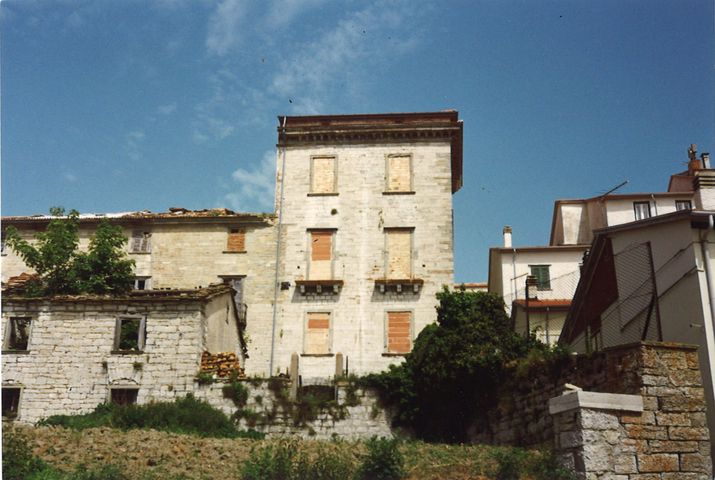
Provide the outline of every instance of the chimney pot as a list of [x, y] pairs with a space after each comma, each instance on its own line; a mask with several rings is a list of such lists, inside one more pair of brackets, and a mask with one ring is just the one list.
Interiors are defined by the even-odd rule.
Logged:
[[710, 158], [709, 153], [705, 152], [701, 154], [701, 158], [702, 164], [704, 169], [710, 169]]
[[511, 248], [512, 246], [512, 227], [510, 226], [504, 226], [503, 231], [503, 243], [505, 248]]

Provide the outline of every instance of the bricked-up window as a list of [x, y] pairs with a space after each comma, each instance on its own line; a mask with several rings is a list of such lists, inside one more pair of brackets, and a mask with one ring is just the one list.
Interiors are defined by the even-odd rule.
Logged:
[[387, 158], [387, 175], [386, 190], [389, 192], [412, 192], [412, 180], [411, 155], [389, 155]]
[[133, 253], [151, 253], [151, 232], [143, 231], [133, 231], [130, 246], [130, 251]]
[[123, 317], [117, 319], [116, 324], [114, 350], [118, 352], [140, 352], [144, 350], [145, 342], [145, 337], [146, 323], [144, 317]]
[[305, 354], [330, 354], [330, 312], [308, 312], [307, 319], [305, 343]]
[[327, 280], [332, 279], [332, 263], [334, 238], [335, 230], [310, 230], [310, 254], [309, 277], [312, 280]]
[[332, 156], [317, 156], [311, 158], [311, 178], [310, 193], [317, 194], [327, 194], [336, 193], [337, 189], [336, 180], [336, 157]]
[[232, 228], [228, 232], [226, 251], [229, 252], [243, 253], [246, 251], [245, 244], [245, 238], [246, 234], [244, 229]]
[[389, 279], [408, 279], [412, 278], [412, 243], [413, 229], [409, 228], [396, 228], [394, 229], [385, 229], [386, 237], [386, 250], [387, 254], [386, 263], [386, 277]]
[[111, 388], [111, 403], [119, 405], [125, 405], [136, 404], [137, 400], [138, 390], [137, 388]]
[[387, 313], [387, 343], [386, 347], [387, 353], [404, 354], [410, 352], [412, 345], [411, 337], [412, 325], [412, 312], [408, 311], [391, 311]]
[[21, 389], [17, 387], [2, 387], [2, 417], [4, 418], [11, 419], [16, 418], [19, 411], [20, 395]]
[[24, 351], [28, 350], [30, 332], [32, 320], [30, 317], [9, 317], [6, 328], [4, 350]]

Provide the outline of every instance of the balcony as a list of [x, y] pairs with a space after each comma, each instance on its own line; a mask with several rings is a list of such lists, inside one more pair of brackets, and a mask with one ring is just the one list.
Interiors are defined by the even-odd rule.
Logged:
[[321, 280], [296, 280], [295, 282], [300, 293], [304, 295], [309, 294], [338, 294], [342, 288], [344, 283], [343, 280], [331, 279], [323, 279]]
[[383, 294], [392, 291], [398, 293], [413, 293], [418, 294], [424, 283], [424, 281], [418, 278], [394, 279], [383, 278], [375, 280], [375, 285], [379, 292]]

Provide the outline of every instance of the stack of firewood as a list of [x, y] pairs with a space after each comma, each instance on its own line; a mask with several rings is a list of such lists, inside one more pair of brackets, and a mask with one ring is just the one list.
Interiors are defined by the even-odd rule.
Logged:
[[235, 353], [227, 352], [221, 352], [214, 354], [204, 350], [201, 360], [201, 372], [209, 373], [221, 378], [230, 377], [234, 372], [239, 377], [245, 377], [244, 371], [240, 366], [238, 359]]

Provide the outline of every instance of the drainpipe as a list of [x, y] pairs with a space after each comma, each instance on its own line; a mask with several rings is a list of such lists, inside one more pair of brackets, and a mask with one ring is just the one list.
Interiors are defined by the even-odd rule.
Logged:
[[[273, 373], [275, 346], [275, 338], [277, 318], [277, 307], [279, 292], [279, 266], [281, 246], [281, 236], [284, 196], [285, 173], [286, 159], [286, 146], [284, 137], [284, 141], [280, 151], [282, 157], [281, 164], [281, 184], [278, 207], [278, 215], [277, 236], [275, 262], [274, 291], [274, 299], [272, 317], [271, 342], [271, 346], [269, 366], [269, 378]], [[285, 131], [287, 116], [284, 116], [283, 118], [281, 134], [285, 135]]]
[[654, 210], [654, 216], [658, 216], [658, 212], [657, 203], [654, 195], [652, 194], [651, 193], [651, 198], [653, 202]]
[[710, 314], [710, 322], [704, 321], [708, 357], [709, 363], [711, 395], [715, 399], [715, 378], [713, 374], [715, 367], [715, 339], [713, 333], [715, 329], [715, 284], [713, 281], [713, 274], [710, 262], [710, 257], [707, 239], [709, 232], [713, 231], [714, 223], [713, 215], [708, 215], [708, 227], [705, 231], [700, 233], [700, 243], [707, 285]]

